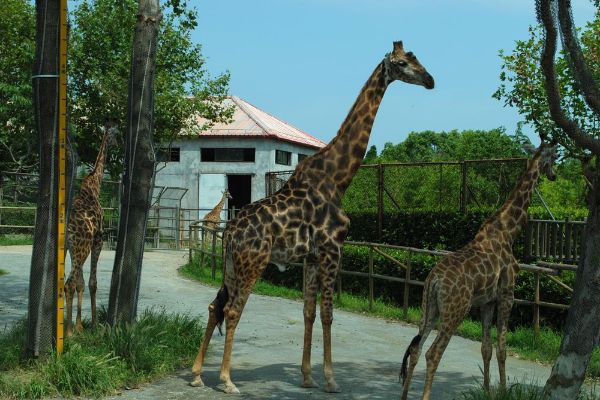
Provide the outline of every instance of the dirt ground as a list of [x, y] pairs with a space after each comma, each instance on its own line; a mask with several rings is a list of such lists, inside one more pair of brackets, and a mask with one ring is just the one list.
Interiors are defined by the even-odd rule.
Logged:
[[[418, 329], [414, 326], [336, 310], [334, 315], [333, 336], [333, 356], [335, 377], [342, 390], [340, 394], [327, 394], [320, 389], [304, 389], [299, 386], [301, 381], [300, 367], [303, 337], [303, 315], [301, 302], [256, 295], [251, 295], [237, 330], [232, 361], [232, 378], [241, 392], [240, 399], [397, 399], [400, 393], [398, 374], [403, 353]], [[145, 253], [139, 305], [140, 309], [157, 306], [173, 311], [205, 316], [207, 307], [217, 290], [179, 276], [177, 268], [186, 262], [187, 252], [154, 251]], [[190, 368], [183, 370], [174, 375], [139, 389], [127, 390], [116, 396], [106, 399], [224, 399], [232, 396], [223, 393], [219, 380], [219, 370], [224, 338], [215, 333], [203, 372], [204, 388], [195, 388], [187, 385], [191, 378]], [[432, 399], [453, 399], [466, 388], [482, 381], [480, 343], [455, 336], [447, 348], [434, 380]], [[10, 273], [0, 277], [0, 328], [10, 325], [25, 314], [27, 306], [29, 271], [31, 259], [31, 246], [0, 246], [0, 268]], [[510, 356], [506, 363], [510, 381], [536, 380], [542, 384], [549, 375], [550, 368]], [[100, 258], [98, 277], [98, 303], [107, 306], [114, 251], [103, 251]], [[318, 317], [315, 323], [313, 346], [313, 377], [323, 388], [321, 327]], [[413, 378], [412, 397], [420, 398], [424, 377], [425, 362], [423, 354]], [[495, 357], [492, 361], [492, 381], [498, 380]], [[84, 315], [89, 315], [89, 299], [85, 293]], [[429, 346], [434, 336], [434, 331], [425, 346]], [[86, 264], [86, 278], [90, 264]]]

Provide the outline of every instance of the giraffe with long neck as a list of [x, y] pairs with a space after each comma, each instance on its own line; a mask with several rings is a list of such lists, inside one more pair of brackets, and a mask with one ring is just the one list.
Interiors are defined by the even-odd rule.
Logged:
[[492, 352], [491, 329], [494, 313], [497, 308], [497, 357], [501, 387], [506, 389], [506, 336], [508, 321], [514, 297], [515, 278], [519, 270], [518, 262], [513, 254], [512, 246], [527, 220], [527, 211], [539, 177], [543, 173], [551, 180], [556, 179], [552, 167], [556, 157], [555, 145], [542, 144], [530, 161], [527, 168], [502, 207], [483, 223], [473, 240], [459, 250], [447, 255], [432, 269], [425, 282], [422, 304], [423, 315], [418, 334], [411, 342], [404, 356], [400, 375], [403, 382], [402, 400], [407, 400], [410, 383], [424, 342], [437, 322], [439, 333], [426, 354], [427, 363], [423, 399], [429, 400], [434, 375], [443, 353], [450, 339], [472, 306], [480, 306], [483, 333], [482, 344], [482, 356], [484, 364], [484, 388], [488, 391], [490, 386], [489, 368]]
[[208, 227], [213, 229], [217, 227], [220, 222], [222, 221], [221, 217], [221, 213], [225, 203], [226, 199], [232, 199], [232, 197], [228, 190], [225, 190], [222, 195], [220, 200], [211, 211], [206, 214], [203, 219], [205, 227]]
[[65, 294], [67, 306], [67, 319], [66, 324], [67, 336], [71, 336], [73, 332], [72, 321], [72, 312], [73, 298], [76, 290], [78, 300], [77, 305], [76, 328], [79, 333], [82, 329], [81, 316], [84, 289], [83, 266], [84, 262], [91, 253], [91, 262], [90, 275], [88, 283], [91, 302], [92, 324], [96, 324], [96, 299], [97, 281], [96, 276], [97, 264], [102, 246], [102, 229], [103, 211], [99, 200], [100, 190], [103, 178], [106, 155], [108, 148], [114, 141], [117, 130], [115, 121], [108, 121], [105, 125], [102, 140], [93, 170], [83, 178], [78, 195], [73, 200], [68, 225], [68, 243], [71, 260], [71, 270], [65, 285]]
[[244, 307], [254, 284], [269, 262], [279, 266], [306, 258], [310, 262], [305, 275], [304, 320], [305, 324], [304, 345], [302, 360], [303, 387], [316, 387], [311, 371], [311, 353], [313, 324], [315, 320], [317, 291], [321, 289], [320, 315], [323, 331], [325, 391], [338, 393], [339, 389], [333, 375], [331, 348], [331, 328], [333, 317], [332, 303], [335, 279], [340, 265], [343, 244], [349, 225], [349, 219], [342, 210], [341, 199], [363, 159], [374, 119], [386, 89], [391, 82], [398, 80], [432, 89], [434, 85], [433, 79], [413, 54], [404, 50], [401, 42], [395, 42], [392, 50], [377, 66], [364, 86], [335, 138], [321, 151], [299, 163], [290, 179], [279, 191], [271, 196], [242, 208], [236, 217], [230, 221], [225, 229], [223, 243], [225, 251], [222, 286], [216, 298], [209, 306], [209, 317], [204, 338], [192, 369], [194, 386], [204, 386], [200, 376], [207, 348], [216, 326], [226, 321], [226, 339], [220, 377], [228, 393], [239, 393], [229, 376], [234, 333]]

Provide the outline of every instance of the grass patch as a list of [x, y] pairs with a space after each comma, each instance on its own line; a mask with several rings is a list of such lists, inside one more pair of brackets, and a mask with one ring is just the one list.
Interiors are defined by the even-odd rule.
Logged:
[[1, 269], [0, 270], [0, 276], [5, 275], [9, 274], [8, 273], [8, 271]]
[[[530, 382], [516, 382], [512, 383], [508, 382], [508, 386], [505, 391], [496, 386], [491, 387], [489, 392], [486, 392], [481, 384], [479, 384], [468, 390], [460, 394], [455, 400], [543, 400], [543, 387], [541, 387], [539, 382], [534, 381]], [[596, 393], [595, 385], [590, 389], [586, 388], [582, 389], [583, 393], [576, 398], [579, 400], [596, 400], [600, 399]]]
[[0, 234], [0, 246], [23, 245], [33, 245], [33, 239], [31, 235], [27, 234]]
[[[509, 352], [523, 359], [541, 362], [547, 364], [552, 364], [558, 355], [562, 336], [557, 332], [548, 328], [541, 328], [539, 338], [535, 340], [533, 329], [524, 328], [520, 327], [507, 333], [507, 347]], [[407, 318], [404, 318], [403, 308], [375, 299], [370, 309], [368, 298], [342, 293], [341, 299], [334, 295], [335, 307], [342, 310], [395, 320], [418, 324], [421, 318], [421, 308], [409, 308]], [[192, 262], [181, 267], [180, 272], [185, 276], [213, 286], [220, 286], [222, 282], [222, 275], [219, 265], [213, 280], [209, 268], [199, 268], [197, 262]], [[252, 292], [259, 294], [298, 300], [302, 299], [302, 291], [282, 287], [259, 279]], [[480, 322], [467, 319], [458, 327], [457, 335], [474, 340], [481, 341], [482, 335], [482, 328]], [[600, 346], [594, 350], [587, 371], [588, 377], [595, 378], [600, 377]], [[497, 336], [495, 328], [492, 328], [492, 337], [495, 342]]]
[[29, 399], [47, 396], [74, 396], [97, 397], [116, 393], [123, 387], [136, 387], [141, 384], [188, 366], [192, 363], [203, 333], [200, 319], [181, 314], [168, 314], [163, 310], [150, 309], [143, 312], [135, 324], [123, 324], [114, 328], [102, 323], [93, 330], [86, 322], [84, 332], [66, 340], [64, 353], [59, 357], [54, 353], [37, 360], [27, 360], [22, 358], [25, 348], [25, 339], [27, 332], [26, 321], [19, 322], [10, 329], [0, 334], [0, 398], [19, 399]]

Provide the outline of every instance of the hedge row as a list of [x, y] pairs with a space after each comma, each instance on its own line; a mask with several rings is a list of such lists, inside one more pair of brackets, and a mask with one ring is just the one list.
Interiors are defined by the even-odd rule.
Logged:
[[[302, 286], [302, 267], [290, 267], [286, 272], [280, 272], [276, 266], [269, 265], [263, 275], [264, 279], [276, 284], [301, 290]], [[345, 245], [342, 266], [343, 270], [349, 271], [368, 272], [369, 254], [369, 249], [364, 246]], [[404, 294], [404, 284], [399, 282], [393, 282], [377, 279], [374, 282], [374, 294], [376, 298], [398, 306], [402, 306]], [[431, 270], [436, 264], [440, 258], [436, 256], [414, 254], [410, 257], [411, 267], [411, 279], [415, 280], [424, 281]], [[570, 300], [569, 294], [557, 284], [546, 278], [541, 278], [541, 300], [561, 304], [569, 304]], [[397, 277], [405, 277], [405, 271], [401, 266], [374, 252], [373, 257], [373, 268], [375, 274]], [[517, 279], [515, 297], [519, 299], [534, 300], [535, 276], [527, 272], [521, 272]], [[369, 297], [368, 278], [342, 275], [342, 291], [362, 296]], [[532, 306], [522, 306], [514, 305], [510, 321], [511, 328], [518, 326], [532, 326], [533, 316]], [[541, 308], [540, 315], [543, 324], [557, 328], [561, 328], [566, 312], [545, 308]], [[409, 290], [409, 306], [420, 307], [422, 294], [422, 288], [417, 286], [411, 286]], [[405, 251], [386, 249], [385, 253], [406, 264], [410, 255]], [[574, 272], [564, 271], [559, 277], [566, 284], [572, 286], [574, 279]], [[476, 308], [471, 311], [471, 317], [479, 320], [479, 312]]]

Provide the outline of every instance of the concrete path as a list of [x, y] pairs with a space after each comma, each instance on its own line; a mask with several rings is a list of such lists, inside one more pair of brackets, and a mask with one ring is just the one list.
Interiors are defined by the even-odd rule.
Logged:
[[[344, 392], [334, 395], [325, 393], [320, 389], [303, 389], [299, 387], [301, 380], [300, 366], [303, 337], [303, 315], [301, 302], [256, 295], [251, 295], [237, 330], [232, 362], [232, 378], [240, 390], [244, 399], [395, 399], [399, 397], [398, 373], [402, 357], [407, 345], [416, 333], [414, 326], [341, 311], [335, 311], [333, 331], [333, 357], [336, 380]], [[154, 251], [145, 253], [139, 307], [164, 306], [167, 310], [205, 316], [207, 306], [216, 294], [216, 289], [187, 280], [178, 274], [177, 268], [185, 262], [187, 252]], [[203, 373], [206, 388], [194, 388], [187, 385], [192, 376], [189, 369], [140, 389], [125, 391], [111, 399], [231, 399], [231, 395], [223, 394], [219, 379], [219, 369], [224, 339], [216, 333], [211, 343]], [[454, 336], [444, 355], [434, 381], [432, 399], [454, 399], [467, 387], [482, 382], [480, 343]], [[9, 271], [9, 275], [0, 276], [0, 328], [11, 324], [26, 313], [31, 246], [0, 246], [0, 268]], [[511, 380], [536, 380], [543, 383], [550, 373], [550, 368], [509, 356], [507, 369]], [[104, 250], [101, 255], [98, 274], [99, 286], [98, 294], [99, 304], [107, 305], [109, 285], [114, 252]], [[313, 343], [313, 376], [322, 387], [324, 383], [322, 372], [322, 331], [317, 317]], [[423, 355], [416, 370], [411, 398], [419, 398], [423, 385], [425, 362]], [[497, 380], [496, 361], [492, 359], [492, 380]], [[84, 315], [89, 317], [89, 301], [86, 293]], [[433, 332], [425, 346], [429, 347], [434, 336]], [[89, 267], [86, 263], [86, 279]]]

